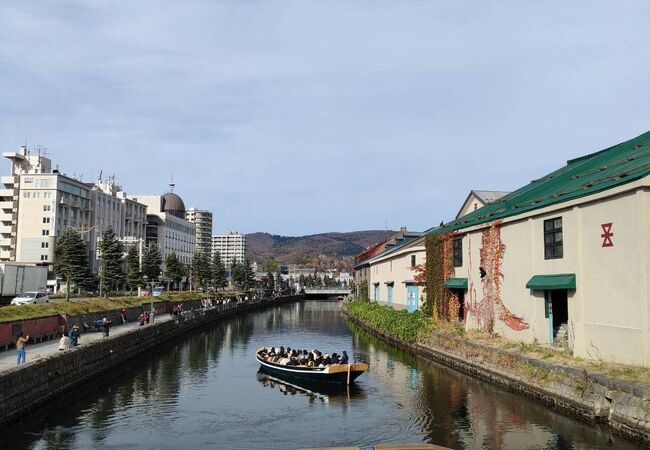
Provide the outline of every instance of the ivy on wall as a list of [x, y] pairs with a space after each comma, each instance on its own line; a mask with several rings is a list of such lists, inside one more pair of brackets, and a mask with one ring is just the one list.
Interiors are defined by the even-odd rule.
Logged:
[[[469, 292], [466, 301], [465, 315], [472, 314], [480, 328], [493, 332], [495, 318], [503, 322], [512, 329], [519, 331], [529, 328], [529, 324], [522, 318], [511, 313], [503, 303], [501, 297], [501, 287], [504, 276], [502, 272], [502, 262], [506, 248], [501, 239], [501, 221], [490, 223], [481, 233], [480, 266], [477, 271], [472, 265], [471, 252], [471, 241], [467, 243], [469, 248], [468, 269], [470, 274], [480, 274], [481, 294], [480, 299], [474, 287], [473, 276], [470, 276]], [[459, 298], [455, 293], [444, 287], [444, 282], [451, 277], [454, 271], [453, 264], [453, 239], [459, 237], [458, 233], [450, 232], [430, 235], [425, 238], [426, 258], [426, 267], [424, 271], [428, 305], [431, 309], [433, 316], [437, 321], [454, 320], [458, 317], [460, 306]]]
[[451, 296], [450, 291], [444, 287], [444, 282], [450, 277], [453, 270], [453, 259], [452, 240], [451, 238], [454, 233], [444, 233], [440, 234], [429, 235], [425, 238], [426, 260], [426, 296], [428, 305], [434, 318], [439, 321], [448, 320], [450, 316], [450, 310], [449, 303]]

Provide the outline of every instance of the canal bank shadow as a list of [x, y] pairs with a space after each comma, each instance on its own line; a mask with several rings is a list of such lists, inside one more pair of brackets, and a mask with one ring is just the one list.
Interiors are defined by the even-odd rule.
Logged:
[[353, 400], [366, 400], [367, 396], [364, 390], [359, 386], [355, 384], [345, 385], [312, 382], [300, 380], [286, 380], [269, 375], [259, 370], [256, 375], [257, 379], [260, 383], [264, 387], [276, 390], [286, 396], [304, 396], [310, 404], [320, 402], [330, 404], [348, 404]]

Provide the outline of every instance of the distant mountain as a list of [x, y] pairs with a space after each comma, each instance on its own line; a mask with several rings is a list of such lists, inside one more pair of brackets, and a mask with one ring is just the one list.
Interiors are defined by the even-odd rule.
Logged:
[[248, 255], [250, 259], [262, 264], [274, 258], [279, 264], [296, 264], [320, 268], [334, 267], [342, 269], [351, 269], [353, 257], [370, 246], [384, 240], [393, 235], [396, 231], [376, 230], [340, 233], [334, 232], [297, 237], [291, 237], [275, 235], [260, 232], [247, 234]]

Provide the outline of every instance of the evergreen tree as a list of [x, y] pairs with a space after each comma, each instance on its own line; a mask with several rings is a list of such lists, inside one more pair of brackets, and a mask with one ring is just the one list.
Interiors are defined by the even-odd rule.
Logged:
[[247, 258], [241, 266], [241, 289], [247, 291], [251, 289], [255, 286], [255, 273], [249, 260]]
[[117, 291], [122, 285], [124, 281], [124, 274], [122, 266], [124, 249], [122, 244], [111, 227], [108, 227], [102, 232], [101, 239], [98, 244], [98, 249], [100, 265], [100, 282], [106, 297], [109, 291]]
[[211, 262], [209, 256], [205, 253], [196, 251], [192, 259], [192, 275], [193, 283], [197, 285], [205, 291], [207, 291], [208, 286], [211, 284], [212, 276]]
[[242, 280], [241, 273], [242, 273], [241, 268], [241, 264], [236, 260], [238, 259], [234, 258], [231, 263], [230, 270], [230, 275], [231, 281], [234, 286], [239, 287], [241, 284], [241, 278]]
[[157, 281], [161, 271], [162, 258], [157, 244], [150, 244], [144, 248], [143, 252], [142, 275], [147, 277], [147, 282], [153, 282]]
[[140, 270], [139, 255], [138, 250], [136, 246], [131, 246], [128, 251], [126, 256], [127, 268], [127, 282], [130, 290], [132, 291], [139, 286], [142, 286], [142, 274]]
[[267, 288], [270, 289], [274, 289], [275, 287], [275, 281], [273, 273], [270, 270], [267, 274]]
[[212, 259], [212, 283], [215, 289], [221, 289], [226, 287], [228, 283], [227, 272], [220, 255], [219, 252], [215, 252]]
[[73, 285], [77, 287], [88, 281], [89, 276], [88, 255], [86, 245], [80, 234], [74, 228], [68, 228], [57, 239], [55, 250], [55, 274], [66, 281], [66, 300], [69, 300], [69, 296]]
[[177, 290], [180, 290], [180, 284], [184, 276], [186, 271], [184, 266], [180, 260], [177, 256], [175, 252], [173, 252], [167, 256], [165, 260], [165, 265], [164, 276], [168, 283], [175, 283]]

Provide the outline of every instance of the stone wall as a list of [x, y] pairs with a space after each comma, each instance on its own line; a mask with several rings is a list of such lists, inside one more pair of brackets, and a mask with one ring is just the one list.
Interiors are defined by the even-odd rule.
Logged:
[[10, 369], [0, 373], [0, 425], [14, 420], [54, 398], [87, 381], [116, 367], [148, 349], [159, 346], [165, 341], [207, 324], [233, 315], [280, 304], [302, 300], [304, 296], [290, 296], [262, 302], [250, 302], [246, 304], [230, 304], [215, 308], [188, 314], [178, 323], [171, 321], [153, 324], [69, 350]]
[[374, 329], [354, 317], [347, 315], [349, 319], [366, 331], [398, 347], [425, 358], [445, 365], [480, 379], [504, 386], [511, 390], [540, 400], [548, 405], [586, 421], [607, 423], [614, 432], [631, 439], [650, 443], [650, 388], [609, 378], [602, 375], [589, 373], [585, 370], [554, 364], [498, 349], [459, 337], [445, 336], [444, 345], [437, 347], [418, 344], [409, 344]]

